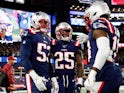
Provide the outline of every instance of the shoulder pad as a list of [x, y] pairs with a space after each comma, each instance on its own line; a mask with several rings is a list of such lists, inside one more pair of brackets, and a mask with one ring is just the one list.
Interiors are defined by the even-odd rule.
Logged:
[[74, 46], [80, 46], [81, 45], [79, 41], [75, 40], [77, 41], [74, 41]]
[[106, 30], [108, 28], [107, 24], [104, 20], [100, 19], [97, 19], [97, 20], [93, 22], [93, 29], [105, 28]]
[[37, 33], [33, 30], [29, 28], [30, 29], [26, 29], [26, 31], [29, 31], [27, 32], [31, 34], [35, 34]]
[[104, 18], [98, 18], [97, 20], [93, 22], [93, 29], [104, 29], [105, 31], [105, 28], [107, 32], [108, 31], [112, 33], [114, 33], [114, 27], [110, 21]]
[[51, 45], [56, 45], [57, 44], [57, 40], [56, 39], [52, 39], [51, 41]]
[[20, 33], [22, 37], [23, 36], [28, 36], [30, 34], [37, 34], [31, 29], [26, 29]]

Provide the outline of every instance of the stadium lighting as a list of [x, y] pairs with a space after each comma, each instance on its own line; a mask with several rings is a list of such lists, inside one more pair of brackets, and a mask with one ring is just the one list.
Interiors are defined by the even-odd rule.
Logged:
[[25, 3], [25, 0], [15, 0], [16, 3], [23, 4]]
[[78, 0], [79, 2], [80, 3], [91, 4], [93, 0]]
[[80, 2], [78, 3], [90, 4], [95, 1], [104, 1], [102, 0], [77, 0]]
[[25, 2], [25, 0], [4, 0], [4, 1], [17, 3], [22, 4], [26, 3]]
[[10, 2], [14, 2], [14, 0], [6, 0], [4, 1]]

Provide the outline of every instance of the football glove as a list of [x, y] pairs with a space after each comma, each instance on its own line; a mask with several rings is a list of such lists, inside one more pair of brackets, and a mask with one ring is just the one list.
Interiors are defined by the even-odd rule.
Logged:
[[51, 92], [54, 93], [58, 93], [59, 91], [59, 87], [56, 77], [52, 77], [51, 79], [52, 83], [52, 87]]
[[91, 70], [88, 76], [88, 77], [84, 83], [84, 85], [87, 90], [91, 90], [94, 85], [96, 80], [96, 76], [97, 72], [95, 70]]
[[76, 40], [80, 42], [80, 44], [84, 43], [88, 41], [88, 35], [87, 35], [83, 33], [80, 34], [82, 35], [78, 35], [76, 39]]
[[78, 78], [77, 84], [76, 87], [75, 93], [80, 93], [81, 89], [83, 86], [83, 78]]
[[39, 91], [43, 91], [47, 90], [46, 86], [45, 86], [47, 81], [49, 81], [43, 77], [39, 76], [33, 69], [32, 71], [30, 71], [29, 75], [30, 75], [32, 79], [35, 84], [35, 85]]

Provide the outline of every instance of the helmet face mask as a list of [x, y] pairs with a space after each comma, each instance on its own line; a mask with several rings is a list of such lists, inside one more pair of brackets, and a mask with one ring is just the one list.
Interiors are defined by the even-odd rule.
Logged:
[[65, 22], [61, 22], [56, 28], [55, 35], [56, 33], [56, 38], [60, 40], [67, 41], [71, 40], [72, 38], [72, 30], [71, 26], [67, 23]]
[[41, 31], [44, 32], [48, 32], [48, 31], [50, 28], [50, 22], [46, 20], [43, 19], [39, 21], [39, 26]]
[[48, 32], [48, 31], [50, 28], [50, 19], [48, 15], [49, 14], [47, 14], [43, 12], [38, 12], [34, 13], [31, 17], [31, 25], [33, 28], [37, 28], [42, 32]]
[[[109, 8], [107, 4], [108, 3], [106, 3], [102, 1], [96, 1], [92, 3], [90, 7], [85, 10], [85, 16], [84, 17], [89, 19], [90, 20], [90, 24], [98, 18], [99, 18], [103, 15], [110, 15], [110, 13], [111, 13]], [[86, 21], [87, 21], [87, 20], [86, 19]]]

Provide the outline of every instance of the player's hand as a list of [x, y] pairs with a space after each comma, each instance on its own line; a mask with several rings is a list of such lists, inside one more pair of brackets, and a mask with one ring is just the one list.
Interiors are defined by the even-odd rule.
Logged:
[[10, 86], [6, 88], [10, 91], [15, 91], [17, 89], [14, 84], [10, 84]]
[[87, 35], [83, 33], [80, 34], [82, 35], [78, 35], [76, 39], [76, 40], [80, 42], [80, 44], [84, 43], [88, 41], [88, 35]]
[[52, 87], [51, 92], [54, 93], [58, 93], [59, 91], [59, 87], [56, 77], [52, 77], [51, 79], [52, 83]]
[[76, 91], [74, 92], [79, 93], [80, 93], [81, 89], [83, 86], [83, 78], [78, 78], [77, 84], [76, 87]]
[[88, 91], [89, 90], [94, 86], [96, 80], [96, 76], [97, 72], [95, 70], [91, 70], [88, 76], [88, 77], [84, 83], [84, 85]]
[[49, 80], [45, 79], [45, 77], [42, 77], [37, 74], [33, 69], [32, 71], [30, 71], [29, 75], [30, 75], [32, 79], [35, 84], [35, 85], [39, 91], [43, 91], [47, 90], [46, 86], [45, 86], [47, 81]]

